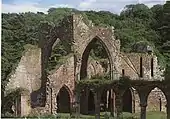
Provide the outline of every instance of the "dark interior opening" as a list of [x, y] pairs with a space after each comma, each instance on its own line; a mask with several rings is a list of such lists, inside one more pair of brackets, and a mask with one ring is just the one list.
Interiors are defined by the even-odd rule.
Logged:
[[153, 58], [151, 58], [151, 76], [153, 77], [154, 76], [153, 71]]
[[125, 74], [125, 70], [123, 68], [122, 70], [122, 76], [126, 75]]
[[100, 105], [100, 111], [103, 112], [107, 110], [107, 90], [103, 91], [101, 98]]
[[127, 89], [124, 94], [123, 97], [123, 112], [128, 112], [132, 113], [132, 95], [130, 89]]
[[94, 97], [94, 93], [93, 95], [92, 91], [89, 92], [88, 101], [88, 113], [90, 114], [94, 114], [95, 110], [95, 106]]
[[69, 113], [70, 111], [70, 98], [69, 93], [66, 89], [65, 87], [62, 87], [59, 92], [57, 96], [57, 108], [58, 106], [57, 112], [60, 113]]
[[143, 70], [142, 65], [143, 65], [142, 61], [142, 57], [140, 57], [140, 77], [143, 77]]

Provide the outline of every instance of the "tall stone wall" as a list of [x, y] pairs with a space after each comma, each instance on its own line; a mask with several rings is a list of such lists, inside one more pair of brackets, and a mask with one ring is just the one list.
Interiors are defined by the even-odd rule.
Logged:
[[12, 74], [6, 87], [5, 86], [5, 91], [6, 95], [7, 95], [15, 90], [19, 88], [26, 90], [27, 93], [21, 95], [21, 115], [27, 115], [31, 110], [30, 99], [31, 101], [30, 96], [31, 92], [32, 92], [39, 89], [41, 85], [41, 79], [40, 81], [41, 75], [41, 49], [36, 46], [28, 45], [26, 47], [25, 45], [25, 50], [17, 67], [13, 74]]
[[34, 46], [28, 45], [30, 46], [27, 46], [25, 51], [24, 52], [23, 56], [22, 56], [20, 61], [16, 69], [9, 79], [9, 83], [7, 85], [5, 89], [7, 94], [14, 90], [18, 88], [21, 88], [29, 90], [31, 94], [31, 92], [40, 88], [41, 80], [40, 81], [41, 75], [41, 49], [35, 46]]
[[[119, 52], [120, 54], [120, 40], [116, 40], [114, 34], [114, 28], [112, 27], [107, 27], [107, 28], [95, 26], [88, 20], [84, 18], [80, 15], [73, 15], [73, 31], [74, 29], [73, 36], [73, 44], [72, 48], [77, 58], [76, 67], [76, 72], [75, 72], [78, 78], [78, 81], [80, 78], [81, 72], [80, 69], [87, 70], [83, 67], [87, 67], [86, 64], [87, 61], [86, 61], [90, 51], [92, 47], [92, 44], [97, 40], [102, 44], [106, 51], [108, 55], [110, 63], [111, 76], [112, 80], [114, 76], [118, 76], [119, 69], [120, 63]], [[84, 74], [87, 72], [83, 72], [82, 74]]]

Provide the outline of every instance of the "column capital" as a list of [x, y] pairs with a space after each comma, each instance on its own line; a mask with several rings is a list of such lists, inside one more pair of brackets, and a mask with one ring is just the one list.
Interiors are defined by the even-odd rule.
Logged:
[[145, 104], [140, 104], [140, 107], [144, 108], [148, 107], [147, 106], [146, 102]]

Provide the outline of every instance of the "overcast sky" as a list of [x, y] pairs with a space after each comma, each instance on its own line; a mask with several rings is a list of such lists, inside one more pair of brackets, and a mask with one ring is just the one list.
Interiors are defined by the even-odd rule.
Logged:
[[130, 4], [143, 3], [151, 7], [156, 4], [164, 4], [165, 2], [165, 0], [2, 0], [2, 12], [4, 13], [8, 13], [8, 12], [12, 13], [13, 12], [17, 13], [22, 12], [29, 12], [27, 11], [36, 12], [38, 11], [46, 13], [49, 8], [54, 7], [68, 7], [75, 8], [79, 10], [95, 10], [97, 11], [102, 10], [109, 11], [115, 13], [120, 13], [120, 12], [124, 7], [126, 5]]

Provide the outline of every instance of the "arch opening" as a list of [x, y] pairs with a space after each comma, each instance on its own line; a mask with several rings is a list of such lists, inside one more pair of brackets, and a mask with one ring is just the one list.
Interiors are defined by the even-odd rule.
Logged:
[[60, 113], [69, 113], [70, 111], [70, 97], [69, 92], [64, 85], [60, 90], [57, 96], [57, 112]]
[[112, 90], [104, 90], [102, 93], [100, 103], [100, 111], [103, 112], [108, 111], [109, 112], [114, 108], [115, 102], [115, 92]]
[[155, 112], [166, 115], [165, 112], [166, 114], [166, 106], [167, 102], [166, 97], [164, 93], [160, 88], [156, 87], [153, 89], [152, 89], [148, 96], [147, 103], [148, 104], [147, 107], [147, 112]]
[[87, 77], [88, 75], [88, 70], [87, 72], [88, 65], [88, 61], [90, 56], [90, 59], [94, 59], [100, 62], [98, 63], [101, 64], [104, 69], [105, 74], [106, 73], [108, 73], [111, 71], [108, 71], [108, 69], [111, 70], [111, 56], [109, 51], [106, 45], [105, 44], [100, 38], [96, 37], [94, 38], [93, 38], [91, 42], [88, 44], [83, 53], [82, 58], [80, 73], [80, 79], [83, 79]]
[[47, 68], [49, 71], [54, 70], [59, 63], [60, 61], [61, 63], [61, 59], [62, 61], [64, 57], [68, 56], [71, 52], [72, 51], [65, 46], [67, 45], [63, 45], [65, 44], [59, 39], [57, 39], [55, 43], [54, 43], [52, 47], [51, 45], [51, 52], [48, 60], [48, 64]]
[[132, 90], [128, 89], [124, 92], [123, 97], [123, 112], [127, 112], [132, 113], [132, 96], [131, 91]]
[[[80, 72], [80, 77], [81, 81], [83, 79], [89, 78], [88, 79], [94, 78], [100, 76], [107, 76], [107, 78], [111, 79], [111, 66], [112, 62], [111, 55], [106, 45], [100, 38], [96, 37], [94, 37], [86, 47], [82, 55], [81, 67]], [[95, 109], [94, 96], [90, 91], [89, 93], [89, 89], [85, 89], [80, 98], [80, 112], [84, 114], [91, 113], [93, 113], [94, 109]]]
[[94, 95], [92, 91], [89, 91], [88, 100], [88, 114], [94, 114], [95, 110], [95, 104], [94, 99]]
[[108, 104], [108, 100], [109, 94], [108, 96], [107, 90], [104, 90], [101, 97], [100, 106], [100, 111], [104, 111], [103, 112], [107, 110]]

